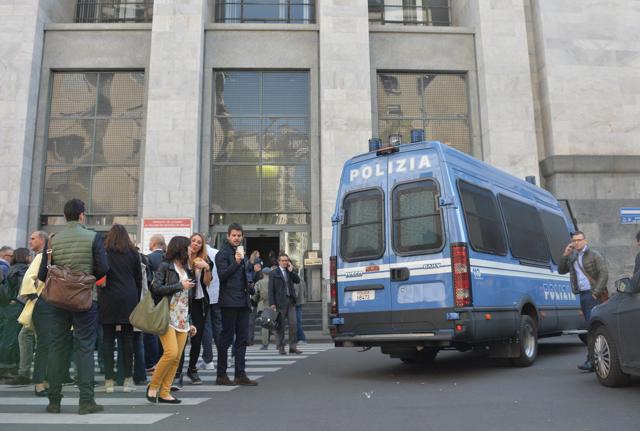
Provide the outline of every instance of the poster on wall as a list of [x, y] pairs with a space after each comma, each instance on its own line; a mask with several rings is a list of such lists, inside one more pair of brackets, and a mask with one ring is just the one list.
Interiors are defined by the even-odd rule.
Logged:
[[159, 234], [164, 236], [166, 244], [175, 236], [183, 236], [190, 237], [193, 229], [193, 223], [191, 218], [144, 218], [142, 225], [142, 243], [143, 253], [146, 254], [150, 253], [149, 245], [149, 241], [152, 235]]

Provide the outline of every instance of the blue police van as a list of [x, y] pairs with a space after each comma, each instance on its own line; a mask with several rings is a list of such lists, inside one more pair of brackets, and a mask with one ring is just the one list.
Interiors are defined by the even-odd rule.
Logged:
[[569, 242], [572, 225], [556, 199], [548, 192], [439, 142], [419, 142], [376, 149], [346, 162], [341, 176], [333, 224], [330, 282], [331, 301], [330, 328], [336, 347], [380, 347], [383, 353], [407, 363], [430, 362], [441, 349], [487, 349], [492, 356], [510, 358], [515, 365], [528, 366], [536, 360], [539, 337], [555, 336], [585, 327], [578, 299], [571, 291], [568, 275], [559, 275], [557, 268], [561, 254]]

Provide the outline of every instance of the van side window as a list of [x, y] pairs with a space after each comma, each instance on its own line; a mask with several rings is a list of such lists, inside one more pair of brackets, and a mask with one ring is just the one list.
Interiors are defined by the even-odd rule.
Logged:
[[348, 194], [343, 201], [344, 220], [342, 224], [340, 245], [341, 255], [345, 261], [354, 261], [380, 258], [384, 251], [384, 228], [383, 223], [384, 215], [383, 194], [381, 190], [375, 189], [369, 189]]
[[442, 247], [443, 239], [441, 215], [437, 203], [438, 188], [435, 182], [431, 180], [401, 184], [394, 189], [392, 198], [393, 204], [393, 246], [397, 253], [413, 253], [438, 250]]
[[503, 214], [505, 218], [510, 248], [513, 256], [519, 258], [543, 262], [549, 262], [549, 249], [540, 218], [539, 214], [536, 208], [528, 204], [500, 195], [499, 199]]
[[558, 264], [561, 256], [567, 244], [570, 242], [571, 238], [566, 222], [561, 216], [545, 211], [540, 211], [541, 218], [549, 245], [553, 262]]
[[463, 181], [458, 181], [458, 186], [462, 202], [463, 210], [468, 231], [470, 244], [474, 250], [495, 254], [506, 255], [507, 251], [503, 222], [500, 214], [495, 196], [490, 190], [484, 189]]

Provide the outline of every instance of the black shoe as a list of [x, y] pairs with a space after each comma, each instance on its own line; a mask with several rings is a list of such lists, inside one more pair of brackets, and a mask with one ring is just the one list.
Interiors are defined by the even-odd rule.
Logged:
[[95, 402], [91, 403], [82, 403], [79, 405], [78, 414], [82, 415], [100, 412], [104, 411], [104, 407], [101, 405], [97, 404]]
[[593, 363], [592, 365], [591, 361], [587, 360], [582, 364], [577, 366], [577, 368], [583, 371], [589, 372], [593, 372], [594, 370]]
[[173, 391], [178, 391], [182, 389], [183, 387], [183, 377], [181, 376], [179, 377], [174, 379], [171, 386], [170, 390]]
[[169, 404], [180, 404], [181, 402], [181, 400], [174, 397], [174, 399], [170, 399], [158, 398], [158, 402], [160, 403]]
[[36, 396], [45, 397], [47, 397], [49, 393], [48, 394], [48, 389], [46, 388], [40, 391], [38, 391], [34, 386], [34, 392]]
[[31, 379], [29, 377], [20, 375], [14, 379], [8, 382], [9, 385], [26, 385], [31, 383]]
[[268, 345], [262, 345], [260, 348], [260, 350], [268, 350]]
[[202, 385], [203, 383], [201, 379], [198, 374], [197, 370], [187, 370], [187, 377], [191, 380], [191, 384], [196, 385]]
[[46, 412], [51, 413], [60, 413], [61, 409], [60, 403], [55, 403], [50, 401], [46, 408]]
[[289, 352], [291, 354], [295, 354], [299, 355], [303, 353], [301, 350], [295, 349], [290, 349]]
[[284, 347], [279, 347], [278, 350], [279, 354], [282, 355], [286, 355], [286, 351], [285, 351]]
[[158, 401], [158, 394], [156, 393], [157, 394], [153, 397], [152, 398], [149, 394], [150, 385], [148, 385], [146, 391], [146, 399], [150, 402], [154, 404], [156, 404]]

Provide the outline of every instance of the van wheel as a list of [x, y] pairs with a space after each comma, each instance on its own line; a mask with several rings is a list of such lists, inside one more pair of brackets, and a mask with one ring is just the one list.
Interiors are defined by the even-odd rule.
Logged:
[[417, 350], [415, 354], [400, 357], [401, 361], [406, 364], [425, 364], [433, 362], [439, 351], [438, 349], [426, 348], [418, 352]]
[[601, 325], [595, 332], [593, 338], [593, 343], [592, 348], [595, 372], [599, 381], [602, 385], [612, 387], [625, 385], [629, 381], [630, 377], [621, 370], [617, 348], [615, 342], [605, 327]]
[[537, 327], [532, 318], [528, 315], [521, 315], [520, 323], [518, 331], [518, 338], [519, 356], [511, 360], [513, 365], [521, 367], [527, 367], [532, 365], [535, 361], [538, 351], [538, 344]]

